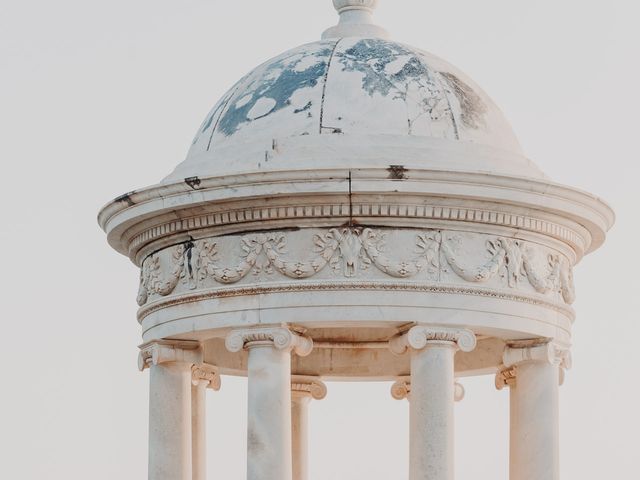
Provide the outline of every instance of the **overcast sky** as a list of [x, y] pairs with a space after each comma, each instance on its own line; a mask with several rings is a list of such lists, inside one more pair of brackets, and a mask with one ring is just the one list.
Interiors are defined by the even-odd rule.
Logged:
[[[2, 259], [0, 326], [2, 378], [0, 401], [0, 477], [7, 479], [105, 480], [146, 478], [148, 374], [136, 371], [140, 330], [135, 318], [138, 269], [108, 247], [95, 219], [100, 206], [123, 192], [156, 183], [184, 158], [192, 137], [211, 106], [240, 77], [261, 62], [291, 47], [318, 39], [323, 30], [337, 21], [329, 0], [0, 0], [0, 164], [2, 168], [0, 243]], [[640, 160], [637, 155], [640, 132], [639, 6], [631, 0], [382, 0], [375, 18], [397, 39], [440, 55], [473, 77], [506, 112], [528, 156], [553, 179], [594, 192], [613, 204], [619, 218], [603, 249], [585, 259], [576, 270], [577, 293], [573, 364], [561, 392], [562, 479], [631, 478], [637, 476], [640, 391], [638, 361], [640, 293]], [[389, 384], [330, 384], [327, 399], [311, 404], [311, 480], [394, 480], [408, 477], [408, 404], [390, 399]], [[508, 391], [495, 391], [491, 376], [464, 380], [467, 398], [456, 406], [457, 480], [508, 479]], [[245, 478], [246, 380], [224, 377], [222, 391], [209, 395], [210, 479], [241, 480]]]

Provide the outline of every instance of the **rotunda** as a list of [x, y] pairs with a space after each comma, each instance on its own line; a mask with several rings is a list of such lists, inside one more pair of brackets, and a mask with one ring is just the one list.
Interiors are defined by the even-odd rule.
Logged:
[[323, 399], [327, 381], [390, 381], [392, 396], [410, 400], [410, 480], [453, 480], [453, 406], [465, 391], [456, 380], [471, 375], [494, 375], [497, 388], [510, 387], [510, 479], [515, 480], [558, 480], [558, 394], [565, 369], [570, 365], [574, 265], [602, 244], [615, 216], [608, 206], [596, 196], [552, 182], [525, 156], [501, 111], [471, 79], [443, 60], [421, 50], [390, 40], [386, 31], [371, 21], [377, 0], [333, 0], [341, 19], [317, 41], [288, 51], [250, 71], [220, 99], [199, 127], [186, 159], [158, 184], [120, 196], [102, 208], [98, 218], [111, 246], [141, 268], [138, 319], [143, 331], [138, 368], [150, 370], [149, 478], [153, 480], [204, 480], [207, 455], [204, 428], [206, 390], [219, 390], [221, 374], [248, 377], [248, 480], [307, 480], [306, 423], [309, 398]]

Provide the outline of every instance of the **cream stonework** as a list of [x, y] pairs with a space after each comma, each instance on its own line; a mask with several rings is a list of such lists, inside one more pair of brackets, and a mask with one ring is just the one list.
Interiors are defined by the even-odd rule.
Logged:
[[311, 401], [326, 397], [329, 381], [389, 381], [393, 398], [407, 399], [410, 416], [410, 480], [454, 480], [454, 402], [464, 398], [463, 377], [485, 375], [510, 394], [510, 479], [515, 480], [549, 480], [559, 478], [559, 387], [570, 364], [571, 331], [575, 320], [573, 268], [602, 244], [615, 216], [608, 205], [591, 194], [552, 182], [523, 152], [497, 105], [469, 78], [447, 62], [419, 49], [391, 41], [387, 32], [372, 22], [377, 1], [333, 0], [341, 20], [318, 41], [292, 49], [254, 69], [224, 95], [199, 128], [186, 159], [158, 184], [120, 196], [100, 210], [99, 221], [111, 246], [140, 267], [137, 317], [141, 327], [140, 370], [150, 370], [149, 437], [149, 480], [204, 480], [216, 453], [207, 450], [205, 427], [207, 392], [220, 390], [222, 375], [248, 377], [248, 480], [308, 480], [308, 442]]

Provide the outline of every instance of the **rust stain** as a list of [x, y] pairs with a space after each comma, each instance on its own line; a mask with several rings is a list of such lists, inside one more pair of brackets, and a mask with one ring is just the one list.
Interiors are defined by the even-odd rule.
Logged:
[[400, 165], [390, 165], [388, 169], [386, 170], [390, 173], [388, 178], [394, 180], [401, 180], [406, 179], [406, 173], [409, 171], [404, 166]]

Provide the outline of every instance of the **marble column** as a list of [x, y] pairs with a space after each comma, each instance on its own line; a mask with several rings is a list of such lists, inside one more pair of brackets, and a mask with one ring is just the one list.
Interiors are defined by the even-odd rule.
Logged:
[[410, 415], [410, 480], [454, 480], [454, 356], [457, 350], [470, 351], [474, 349], [476, 344], [475, 335], [470, 330], [418, 325], [410, 329], [407, 333], [392, 340], [389, 345], [394, 353], [400, 354], [411, 348]]
[[221, 383], [217, 368], [206, 364], [201, 364], [192, 366], [191, 408], [192, 428], [192, 474], [193, 480], [206, 480], [206, 460], [207, 456], [206, 445], [206, 389], [219, 390]]
[[313, 399], [319, 400], [324, 398], [327, 392], [326, 385], [316, 378], [303, 376], [293, 376], [291, 383], [292, 413], [292, 452], [293, 480], [308, 480], [308, 406], [312, 398]]
[[139, 365], [140, 370], [150, 369], [149, 438], [149, 459], [148, 476], [149, 480], [192, 480], [192, 446], [191, 397], [192, 365], [201, 361], [201, 354], [198, 342], [178, 341], [155, 341], [140, 346]]
[[501, 389], [509, 385], [510, 391], [510, 480], [559, 480], [559, 386], [561, 379], [561, 368], [570, 366], [570, 358], [568, 350], [560, 348], [547, 340], [530, 342], [517, 342], [506, 348], [503, 357], [503, 362], [506, 368], [496, 376], [496, 386]]
[[226, 340], [227, 349], [232, 352], [238, 352], [244, 349], [248, 349], [248, 405], [247, 480], [292, 480], [291, 367], [291, 351], [304, 356], [311, 352], [313, 344], [312, 340], [283, 327], [265, 328], [254, 328], [231, 331]]

